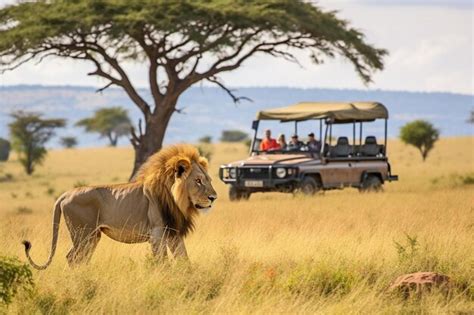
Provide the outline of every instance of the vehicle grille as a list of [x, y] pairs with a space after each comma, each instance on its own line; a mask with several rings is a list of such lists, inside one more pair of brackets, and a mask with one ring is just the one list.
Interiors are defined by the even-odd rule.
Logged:
[[256, 167], [254, 168], [243, 168], [239, 169], [241, 178], [248, 179], [268, 179], [269, 177], [269, 168], [260, 168]]

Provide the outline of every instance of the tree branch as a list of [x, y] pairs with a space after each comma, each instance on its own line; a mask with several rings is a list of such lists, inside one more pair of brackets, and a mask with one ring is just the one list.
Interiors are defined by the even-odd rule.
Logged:
[[96, 90], [96, 93], [101, 93], [108, 88], [114, 84], [113, 82], [109, 82], [108, 84], [103, 87]]
[[220, 82], [218, 78], [213, 76], [205, 79], [208, 80], [208, 81], [215, 84], [224, 90], [232, 99], [235, 104], [237, 104], [241, 102], [239, 101], [246, 100], [250, 102], [253, 102], [253, 100], [247, 97], [239, 97], [234, 94], [232, 90], [228, 88], [221, 82]]

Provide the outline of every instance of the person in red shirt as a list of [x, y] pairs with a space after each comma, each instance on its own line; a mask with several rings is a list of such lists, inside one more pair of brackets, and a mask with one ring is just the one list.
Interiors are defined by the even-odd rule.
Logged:
[[271, 131], [270, 129], [266, 129], [265, 132], [265, 136], [262, 140], [260, 144], [260, 151], [263, 151], [276, 150], [280, 149], [280, 145], [278, 144], [276, 140], [271, 137]]

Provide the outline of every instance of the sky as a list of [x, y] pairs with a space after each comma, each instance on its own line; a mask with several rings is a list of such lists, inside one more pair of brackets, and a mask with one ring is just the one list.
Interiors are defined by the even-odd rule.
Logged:
[[[268, 56], [257, 56], [245, 63], [240, 69], [221, 76], [225, 83], [230, 86], [285, 86], [307, 88], [318, 87], [343, 89], [348, 88], [418, 91], [433, 91], [474, 94], [474, 79], [473, 56], [474, 49], [473, 28], [473, 0], [410, 0], [321, 0], [313, 1], [326, 10], [339, 10], [338, 16], [350, 21], [351, 25], [364, 32], [369, 43], [388, 50], [390, 54], [385, 60], [385, 69], [372, 77], [374, 82], [367, 86], [363, 84], [348, 61], [338, 58], [317, 66], [311, 63], [304, 52], [298, 53], [302, 66]], [[91, 64], [57, 59], [50, 59], [39, 64], [30, 63], [12, 72], [0, 75], [0, 86], [23, 84], [101, 86], [105, 83], [85, 75], [93, 69]], [[126, 67], [132, 80], [137, 86], [147, 87], [147, 73], [145, 64], [128, 64]], [[0, 6], [14, 2], [9, 0], [0, 0]]]

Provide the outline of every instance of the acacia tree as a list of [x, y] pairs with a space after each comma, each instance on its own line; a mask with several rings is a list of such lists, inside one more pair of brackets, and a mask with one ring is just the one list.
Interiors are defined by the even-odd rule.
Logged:
[[100, 109], [95, 112], [93, 117], [83, 119], [77, 122], [76, 126], [84, 127], [87, 132], [94, 132], [99, 133], [103, 137], [108, 138], [110, 145], [116, 147], [118, 140], [118, 138], [129, 134], [131, 129], [131, 123], [126, 110], [119, 107], [112, 107], [110, 108], [106, 108]]
[[41, 164], [47, 152], [44, 146], [47, 141], [49, 141], [54, 134], [54, 129], [65, 126], [65, 120], [61, 119], [44, 119], [38, 114], [19, 111], [11, 114], [12, 118], [14, 119], [9, 125], [13, 148], [19, 153], [19, 160], [28, 175], [31, 175], [34, 171], [36, 165]]
[[423, 161], [425, 161], [429, 153], [433, 148], [435, 143], [439, 138], [439, 130], [434, 127], [431, 123], [423, 120], [416, 120], [406, 124], [401, 128], [400, 133], [400, 138], [404, 143], [415, 146], [420, 152], [422, 156]]
[[[134, 173], [147, 157], [161, 148], [167, 125], [174, 112], [179, 111], [176, 107], [180, 95], [195, 83], [206, 80], [222, 88], [237, 102], [242, 99], [234, 94], [219, 78], [220, 74], [237, 69], [247, 60], [256, 54], [265, 54], [298, 63], [295, 52], [303, 49], [316, 64], [323, 62], [326, 57], [342, 56], [351, 62], [364, 82], [370, 82], [373, 71], [383, 69], [382, 57], [387, 53], [365, 42], [364, 35], [350, 26], [348, 22], [337, 17], [335, 11], [324, 11], [315, 5], [303, 0], [120, 0], [84, 0], [70, 1], [53, 0], [36, 2], [23, 2], [0, 9], [0, 67], [4, 70], [15, 69], [20, 65], [31, 60], [40, 61], [50, 56], [89, 61], [95, 68], [89, 75], [103, 78], [107, 84], [98, 91], [114, 86], [122, 87], [143, 114], [144, 130], [140, 120], [138, 130], [133, 131], [131, 140], [135, 150]], [[128, 76], [123, 66], [126, 61], [141, 61], [148, 65], [150, 100], [140, 95]]]
[[60, 138], [60, 144], [65, 148], [73, 148], [77, 146], [78, 142], [76, 138], [71, 136], [68, 136]]

